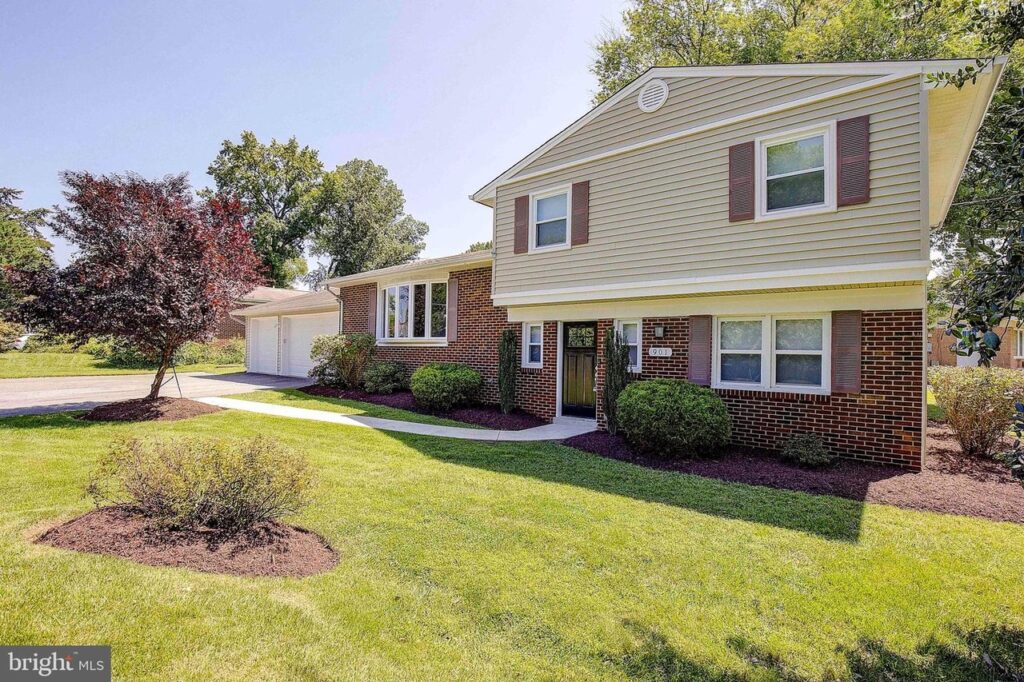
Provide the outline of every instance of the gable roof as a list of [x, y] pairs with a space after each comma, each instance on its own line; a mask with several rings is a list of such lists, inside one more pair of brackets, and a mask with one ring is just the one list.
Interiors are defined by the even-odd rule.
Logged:
[[[590, 158], [584, 158], [515, 178], [517, 174], [544, 154], [622, 100], [636, 93], [649, 81], [656, 78], [696, 78], [750, 76], [814, 76], [829, 75], [836, 76], [853, 75], [878, 76], [859, 84], [857, 88], [874, 87], [891, 79], [909, 76], [956, 71], [963, 67], [976, 65], [977, 60], [972, 58], [946, 60], [884, 61], [859, 62], [760, 64], [712, 66], [656, 67], [651, 68], [575, 121], [470, 196], [471, 200], [493, 207], [497, 186], [510, 181], [550, 173], [565, 167], [586, 162]], [[661, 137], [609, 153], [621, 153], [635, 146], [647, 146], [660, 143]], [[1000, 70], [1006, 57], [998, 57], [994, 66]], [[796, 101], [786, 106], [799, 106], [803, 101]], [[816, 97], [834, 96], [835, 92]]]

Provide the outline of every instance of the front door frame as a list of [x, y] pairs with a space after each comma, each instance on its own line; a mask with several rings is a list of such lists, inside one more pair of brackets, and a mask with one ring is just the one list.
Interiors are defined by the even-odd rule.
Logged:
[[[601, 344], [598, 333], [600, 326], [597, 320], [570, 320], [568, 321], [558, 321], [557, 326], [557, 343], [556, 366], [557, 377], [556, 384], [556, 408], [555, 412], [556, 418], [563, 416], [564, 353], [565, 349], [564, 344], [564, 324], [593, 324], [595, 329], [595, 347], [594, 370], [595, 376], [594, 383], [597, 388], [597, 369]], [[596, 419], [597, 413], [597, 396], [595, 392], [595, 413], [593, 417], [572, 416], [577, 419]]]

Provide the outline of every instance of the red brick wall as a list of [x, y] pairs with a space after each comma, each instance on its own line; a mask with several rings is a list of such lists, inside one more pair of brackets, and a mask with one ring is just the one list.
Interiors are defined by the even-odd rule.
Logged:
[[[510, 328], [514, 330], [521, 346], [521, 325], [508, 323], [506, 308], [491, 305], [491, 267], [455, 272], [451, 276], [459, 281], [459, 296], [457, 316], [457, 339], [442, 347], [421, 346], [417, 347], [381, 346], [377, 349], [377, 359], [402, 361], [410, 372], [417, 367], [430, 362], [461, 362], [476, 368], [484, 378], [483, 402], [497, 403], [499, 398], [497, 387], [498, 346], [502, 330]], [[554, 419], [555, 413], [557, 322], [545, 323], [543, 369], [520, 369], [517, 384], [517, 407], [543, 418]], [[375, 289], [374, 284], [342, 288], [344, 333], [368, 331], [369, 291]]]
[[[848, 458], [920, 468], [923, 439], [922, 429], [923, 389], [923, 312], [919, 310], [893, 311], [864, 311], [863, 316], [862, 347], [862, 389], [860, 394], [834, 394], [827, 396], [734, 390], [716, 390], [725, 402], [733, 421], [734, 441], [739, 444], [777, 450], [789, 433], [805, 431], [819, 433], [835, 454]], [[647, 318], [643, 320], [643, 352], [653, 346], [672, 347], [673, 355], [669, 358], [642, 357], [642, 378], [686, 378], [688, 366], [689, 318]], [[661, 339], [653, 338], [655, 324], [665, 324], [667, 334]], [[602, 321], [605, 329], [611, 321]]]

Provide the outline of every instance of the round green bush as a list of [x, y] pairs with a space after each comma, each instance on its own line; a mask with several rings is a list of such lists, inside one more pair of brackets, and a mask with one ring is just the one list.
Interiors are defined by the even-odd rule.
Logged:
[[667, 379], [655, 379], [631, 383], [620, 394], [617, 403], [619, 426], [625, 433], [627, 441], [639, 451], [664, 457], [689, 457], [713, 455], [728, 443], [731, 435], [731, 422], [723, 401], [712, 391], [683, 380]]
[[393, 361], [376, 361], [367, 366], [363, 375], [365, 389], [368, 393], [379, 394], [391, 394], [406, 387], [406, 374], [405, 367], [402, 363]]
[[481, 374], [469, 366], [457, 363], [428, 363], [414, 371], [411, 378], [410, 386], [417, 403], [429, 410], [446, 411], [475, 401], [483, 383]]
[[814, 433], [793, 433], [785, 439], [781, 453], [782, 459], [807, 467], [821, 467], [831, 463], [832, 458], [821, 436]]

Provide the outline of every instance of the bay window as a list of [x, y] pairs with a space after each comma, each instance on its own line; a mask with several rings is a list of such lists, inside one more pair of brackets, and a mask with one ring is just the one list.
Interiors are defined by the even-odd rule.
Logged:
[[803, 315], [724, 317], [716, 319], [714, 338], [714, 383], [715, 387], [823, 393], [830, 390], [830, 314]]
[[397, 284], [378, 290], [378, 339], [390, 341], [444, 341], [447, 336], [447, 282], [422, 282]]

